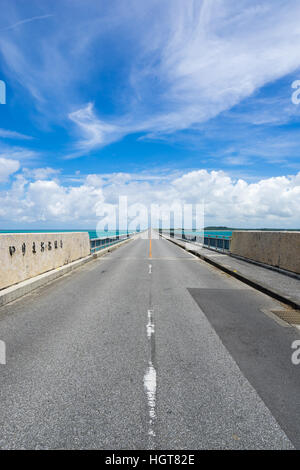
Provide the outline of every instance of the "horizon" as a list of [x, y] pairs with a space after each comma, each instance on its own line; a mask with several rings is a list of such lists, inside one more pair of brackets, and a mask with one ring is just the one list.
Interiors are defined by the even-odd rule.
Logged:
[[[234, 227], [212, 226], [206, 226], [202, 229], [185, 228], [171, 227], [161, 229], [164, 230], [179, 230], [199, 231], [203, 230], [210, 231], [236, 231], [240, 230], [251, 231], [300, 231], [300, 228], [291, 228], [287, 229], [283, 228], [254, 227], [250, 228], [240, 227]], [[43, 231], [47, 230], [54, 231], [56, 230], [61, 231], [80, 231], [80, 232], [84, 231], [93, 232], [98, 231], [94, 228], [53, 228], [49, 227], [44, 229], [40, 228], [30, 229], [32, 228], [27, 229], [23, 228], [15, 229], [0, 228], [0, 233], [5, 232], [9, 232], [13, 233], [17, 231], [22, 231], [29, 232], [30, 230], [37, 231]], [[104, 232], [129, 232], [133, 230], [122, 230], [124, 229], [116, 230], [108, 230], [101, 230]], [[149, 227], [139, 229], [142, 231], [145, 231], [151, 228], [155, 230], [159, 230], [159, 227], [153, 227], [149, 226]]]

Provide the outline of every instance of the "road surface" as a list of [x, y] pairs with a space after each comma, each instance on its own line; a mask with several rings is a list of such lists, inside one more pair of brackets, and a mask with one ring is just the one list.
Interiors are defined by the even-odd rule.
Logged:
[[285, 327], [276, 321], [270, 312], [280, 306], [277, 302], [219, 271], [166, 240], [137, 239], [59, 279], [0, 309], [0, 339], [7, 343], [7, 365], [0, 365], [0, 448], [7, 449], [281, 449], [300, 448], [300, 367], [291, 364], [292, 342], [300, 338], [300, 330]]

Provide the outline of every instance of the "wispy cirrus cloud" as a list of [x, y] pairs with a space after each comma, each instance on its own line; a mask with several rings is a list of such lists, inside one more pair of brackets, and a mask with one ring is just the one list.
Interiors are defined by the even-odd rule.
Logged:
[[11, 146], [4, 144], [0, 144], [0, 157], [2, 157], [20, 161], [22, 162], [26, 161], [27, 162], [33, 162], [37, 161], [40, 157], [40, 153], [34, 150], [29, 149], [25, 147], [15, 146]]
[[30, 136], [28, 136], [18, 132], [9, 130], [3, 129], [0, 128], [0, 138], [10, 139], [17, 140], [30, 140], [33, 138]]
[[30, 23], [34, 21], [41, 20], [51, 17], [55, 16], [51, 14], [46, 14], [48, 15], [35, 16], [21, 20], [18, 21], [2, 29], [0, 29], [0, 33], [3, 32], [11, 30], [17, 28], [17, 27], [25, 24]]
[[[20, 101], [19, 116], [25, 111], [22, 129], [31, 134], [26, 121], [33, 120], [32, 135], [37, 136], [38, 151], [26, 147], [26, 142], [1, 143], [2, 182], [11, 181], [16, 172], [15, 188], [25, 188], [20, 197], [12, 190], [1, 198], [8, 207], [22, 206], [25, 220], [35, 220], [34, 206], [42, 219], [71, 221], [76, 209], [79, 220], [84, 220], [84, 212], [103, 191], [106, 201], [115, 202], [120, 191], [128, 191], [133, 201], [156, 199], [168, 203], [185, 193], [188, 199], [201, 197], [203, 188], [212, 195], [209, 201], [209, 210], [215, 222], [230, 221], [231, 213], [243, 226], [247, 221], [247, 210], [255, 223], [263, 222], [270, 211], [269, 224], [276, 220], [273, 198], [282, 205], [283, 220], [278, 212], [279, 225], [295, 226], [299, 212], [293, 201], [299, 201], [299, 175], [272, 180], [269, 176], [299, 171], [298, 135], [296, 126], [288, 132], [278, 128], [299, 117], [299, 109], [290, 102], [290, 75], [300, 69], [299, 41], [300, 4], [298, 0], [277, 0], [275, 9], [273, 0], [183, 0], [172, 0], [144, 2], [137, 0], [86, 0], [50, 2], [31, 1], [22, 10], [18, 1], [2, 0], [6, 5], [0, 20], [0, 42], [1, 70], [7, 79], [12, 124], [16, 116], [14, 104]], [[156, 175], [129, 175], [122, 172], [143, 168], [143, 150], [151, 154], [151, 144], [158, 168]], [[0, 129], [0, 139], [28, 141], [30, 137], [12, 130]], [[259, 95], [259, 90], [287, 76], [287, 83], [281, 85], [280, 92]], [[86, 172], [96, 172], [111, 161], [117, 174], [85, 177]], [[101, 155], [112, 150], [102, 148], [119, 140], [116, 155], [102, 160]], [[186, 153], [192, 148], [189, 161], [182, 152], [173, 165], [173, 149], [181, 145]], [[163, 161], [162, 145], [169, 145], [169, 161]], [[189, 168], [205, 168], [208, 174], [190, 172]], [[187, 176], [173, 174], [177, 163]], [[169, 165], [171, 176], [162, 176], [164, 165]], [[30, 170], [17, 173], [17, 165], [26, 165]], [[228, 174], [212, 173], [212, 169], [228, 169]], [[121, 140], [130, 133], [136, 135], [122, 145]], [[13, 129], [11, 123], [5, 120], [1, 127]], [[130, 146], [135, 138], [137, 142], [134, 156]], [[66, 161], [90, 154], [90, 159]], [[221, 200], [229, 201], [224, 214], [218, 207], [225, 208]], [[238, 184], [233, 175], [242, 177]], [[47, 193], [51, 202], [48, 209]], [[266, 192], [268, 201], [263, 203]], [[87, 201], [80, 205], [81, 198]], [[295, 217], [289, 212], [292, 207]], [[240, 190], [243, 198], [238, 199]]]
[[88, 103], [86, 106], [69, 114], [69, 119], [77, 125], [77, 130], [81, 137], [76, 144], [76, 151], [70, 154], [65, 158], [76, 158], [93, 149], [107, 144], [119, 138], [125, 134], [125, 130], [120, 127], [120, 126], [107, 123], [99, 119], [94, 112], [94, 107], [92, 103]]
[[31, 178], [35, 180], [43, 180], [52, 179], [56, 177], [60, 174], [60, 170], [49, 167], [46, 167], [42, 168], [35, 168], [33, 169], [23, 168], [23, 173], [27, 178]]
[[[103, 1], [79, 0], [72, 8], [72, 21], [65, 20], [70, 12], [68, 2], [62, 0], [55, 10], [50, 6], [47, 14], [26, 19], [14, 24], [55, 16], [55, 20], [45, 27], [44, 37], [39, 40], [39, 48], [28, 48], [25, 41], [21, 40], [23, 32], [13, 29], [0, 38], [0, 49], [8, 70], [35, 98], [39, 109], [48, 108], [48, 119], [64, 121], [67, 128], [69, 119], [77, 124], [82, 133], [78, 145], [87, 151], [120, 139], [128, 133], [147, 133], [149, 137], [172, 134], [185, 129], [192, 129], [236, 105], [266, 84], [290, 73], [300, 67], [298, 47], [300, 36], [298, 21], [300, 14], [300, 3], [294, 0], [278, 1], [274, 9], [274, 1], [243, 0], [240, 4], [232, 0], [185, 0], [152, 1], [146, 4], [137, 0], [130, 0], [125, 8], [121, 0], [108, 3]], [[112, 107], [108, 112], [102, 113], [99, 89], [104, 97], [109, 89]], [[95, 101], [95, 109], [85, 103]], [[107, 69], [111, 74], [112, 80], [107, 81]]]
[[[124, 135], [132, 133], [145, 133], [149, 139], [170, 135], [182, 130], [193, 129], [235, 106], [266, 84], [290, 73], [300, 67], [300, 59], [297, 45], [300, 39], [297, 17], [300, 13], [300, 5], [296, 2], [280, 2], [275, 6], [270, 0], [264, 3], [245, 0], [238, 5], [230, 0], [218, 0], [214, 2], [208, 0], [183, 2], [175, 0], [162, 6], [155, 2], [146, 12], [152, 13], [151, 22], [143, 17], [143, 27], [128, 35], [141, 46], [135, 48], [135, 58], [129, 52], [130, 72], [124, 79], [128, 105], [126, 112], [122, 114], [116, 112], [110, 117], [101, 118], [101, 110], [95, 109], [92, 113], [90, 105], [80, 108], [68, 116], [81, 127], [83, 135], [90, 133], [90, 139], [84, 141], [87, 150], [121, 139]], [[257, 126], [265, 123], [278, 124], [296, 111], [290, 106], [284, 117], [279, 120], [280, 102], [265, 102], [265, 108], [272, 108], [272, 112], [252, 115], [251, 119]], [[141, 11], [136, 2], [131, 2], [135, 5], [137, 17], [141, 19]], [[125, 29], [132, 27], [131, 20], [125, 17]], [[275, 108], [278, 112], [275, 118]]]

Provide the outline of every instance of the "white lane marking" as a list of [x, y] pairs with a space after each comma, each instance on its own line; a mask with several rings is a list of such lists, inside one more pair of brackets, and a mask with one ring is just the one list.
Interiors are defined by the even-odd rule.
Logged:
[[0, 340], [0, 365], [6, 365], [6, 343], [4, 341]]
[[153, 273], [152, 272], [152, 266], [153, 265], [149, 264], [149, 274]]
[[[153, 310], [148, 310], [148, 320], [146, 328], [148, 341], [149, 345], [149, 357], [148, 366], [146, 372], [144, 376], [144, 388], [146, 393], [148, 405], [149, 415], [149, 425], [148, 432], [149, 438], [155, 437], [154, 423], [156, 416], [156, 399], [157, 377], [156, 370], [153, 364], [153, 351], [152, 342], [154, 339], [155, 330], [155, 326], [153, 318]], [[152, 443], [150, 442], [150, 448]]]
[[[155, 333], [155, 325], [153, 322], [153, 310], [148, 310], [148, 321], [146, 329], [147, 329], [147, 336], [150, 341], [151, 339], [151, 335]], [[152, 359], [152, 357], [150, 357], [150, 362]]]
[[149, 436], [156, 436], [153, 427], [154, 421], [156, 417], [155, 407], [156, 405], [156, 371], [151, 361], [149, 361], [149, 366], [144, 377], [144, 385], [146, 392], [148, 401], [149, 413], [150, 420], [149, 421], [149, 427], [148, 432]]

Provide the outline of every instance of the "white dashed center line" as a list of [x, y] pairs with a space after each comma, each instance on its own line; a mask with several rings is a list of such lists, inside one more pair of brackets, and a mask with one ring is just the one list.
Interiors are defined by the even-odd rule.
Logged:
[[149, 447], [152, 448], [153, 446], [152, 438], [155, 438], [154, 423], [156, 416], [156, 397], [157, 377], [156, 370], [153, 364], [153, 357], [155, 348], [154, 345], [155, 337], [154, 339], [155, 330], [155, 326], [153, 316], [153, 310], [148, 310], [148, 320], [146, 328], [148, 341], [149, 345], [149, 356], [148, 367], [144, 376], [144, 387], [146, 394], [148, 403], [149, 417], [149, 425], [148, 429], [149, 443]]

